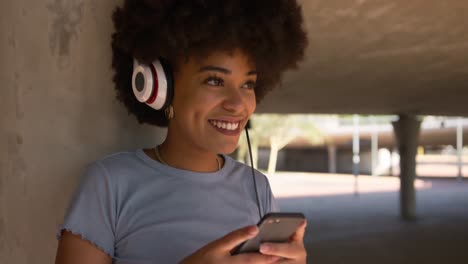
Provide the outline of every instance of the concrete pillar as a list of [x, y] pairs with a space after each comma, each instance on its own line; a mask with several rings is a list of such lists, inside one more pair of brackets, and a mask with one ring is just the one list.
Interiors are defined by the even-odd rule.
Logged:
[[419, 134], [421, 121], [416, 116], [410, 115], [399, 115], [399, 120], [393, 123], [396, 141], [400, 156], [400, 203], [401, 215], [404, 220], [413, 220], [416, 216], [416, 195], [414, 186], [414, 182], [416, 175], [416, 158]]
[[337, 171], [337, 150], [335, 145], [328, 145], [327, 150], [328, 148], [328, 169], [329, 173], [336, 173]]
[[457, 120], [457, 154], [458, 174], [458, 179], [460, 182], [463, 178], [462, 170], [463, 168], [462, 154], [463, 146], [463, 119], [461, 118]]
[[360, 145], [359, 124], [359, 116], [354, 114], [353, 119], [353, 147], [352, 145], [353, 151], [353, 155], [352, 159], [353, 163], [354, 185], [354, 193], [356, 197], [359, 193], [358, 178], [359, 173], [360, 157], [359, 152], [360, 154]]
[[391, 176], [395, 176], [394, 171], [394, 164], [393, 166], [394, 162], [393, 164], [394, 154], [395, 150], [391, 149], [389, 149], [390, 153], [390, 162], [389, 175]]
[[378, 126], [376, 122], [375, 117], [372, 117], [374, 125], [373, 126], [373, 130], [371, 136], [371, 151], [372, 173], [371, 171], [372, 176], [377, 176], [377, 172], [376, 172], [378, 164]]
[[353, 155], [352, 159], [353, 163], [353, 174], [357, 177], [359, 173], [360, 155], [359, 157], [360, 149], [360, 145], [359, 124], [359, 116], [354, 114], [353, 119], [353, 143], [352, 147]]

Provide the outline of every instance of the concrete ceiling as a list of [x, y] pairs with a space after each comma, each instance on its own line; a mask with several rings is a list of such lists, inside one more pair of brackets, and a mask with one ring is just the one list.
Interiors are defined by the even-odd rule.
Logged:
[[431, 115], [468, 116], [468, 1], [462, 0], [302, 0], [305, 20], [310, 42], [305, 60], [298, 71], [286, 73], [282, 86], [267, 96], [258, 107], [258, 112], [299, 113], [397, 114], [402, 113]]

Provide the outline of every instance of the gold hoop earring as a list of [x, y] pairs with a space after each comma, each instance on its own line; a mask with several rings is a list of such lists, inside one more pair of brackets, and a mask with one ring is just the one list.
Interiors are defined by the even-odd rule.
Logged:
[[169, 120], [173, 118], [174, 116], [174, 110], [172, 105], [170, 105], [164, 110], [165, 114], [165, 117]]

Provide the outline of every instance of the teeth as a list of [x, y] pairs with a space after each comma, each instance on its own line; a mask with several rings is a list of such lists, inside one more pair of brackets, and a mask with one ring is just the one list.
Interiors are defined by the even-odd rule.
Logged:
[[229, 130], [236, 130], [239, 126], [240, 123], [238, 121], [237, 123], [223, 122], [214, 120], [210, 120], [210, 123], [215, 126], [222, 129]]

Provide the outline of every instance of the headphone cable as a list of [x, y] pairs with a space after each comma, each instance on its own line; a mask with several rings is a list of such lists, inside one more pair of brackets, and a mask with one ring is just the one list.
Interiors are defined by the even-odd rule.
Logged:
[[254, 183], [254, 186], [257, 204], [258, 206], [258, 210], [260, 219], [262, 219], [261, 207], [260, 200], [258, 194], [256, 180], [254, 167], [252, 154], [250, 140], [248, 130], [246, 126], [245, 129], [247, 140], [249, 152], [250, 162], [252, 175]]

